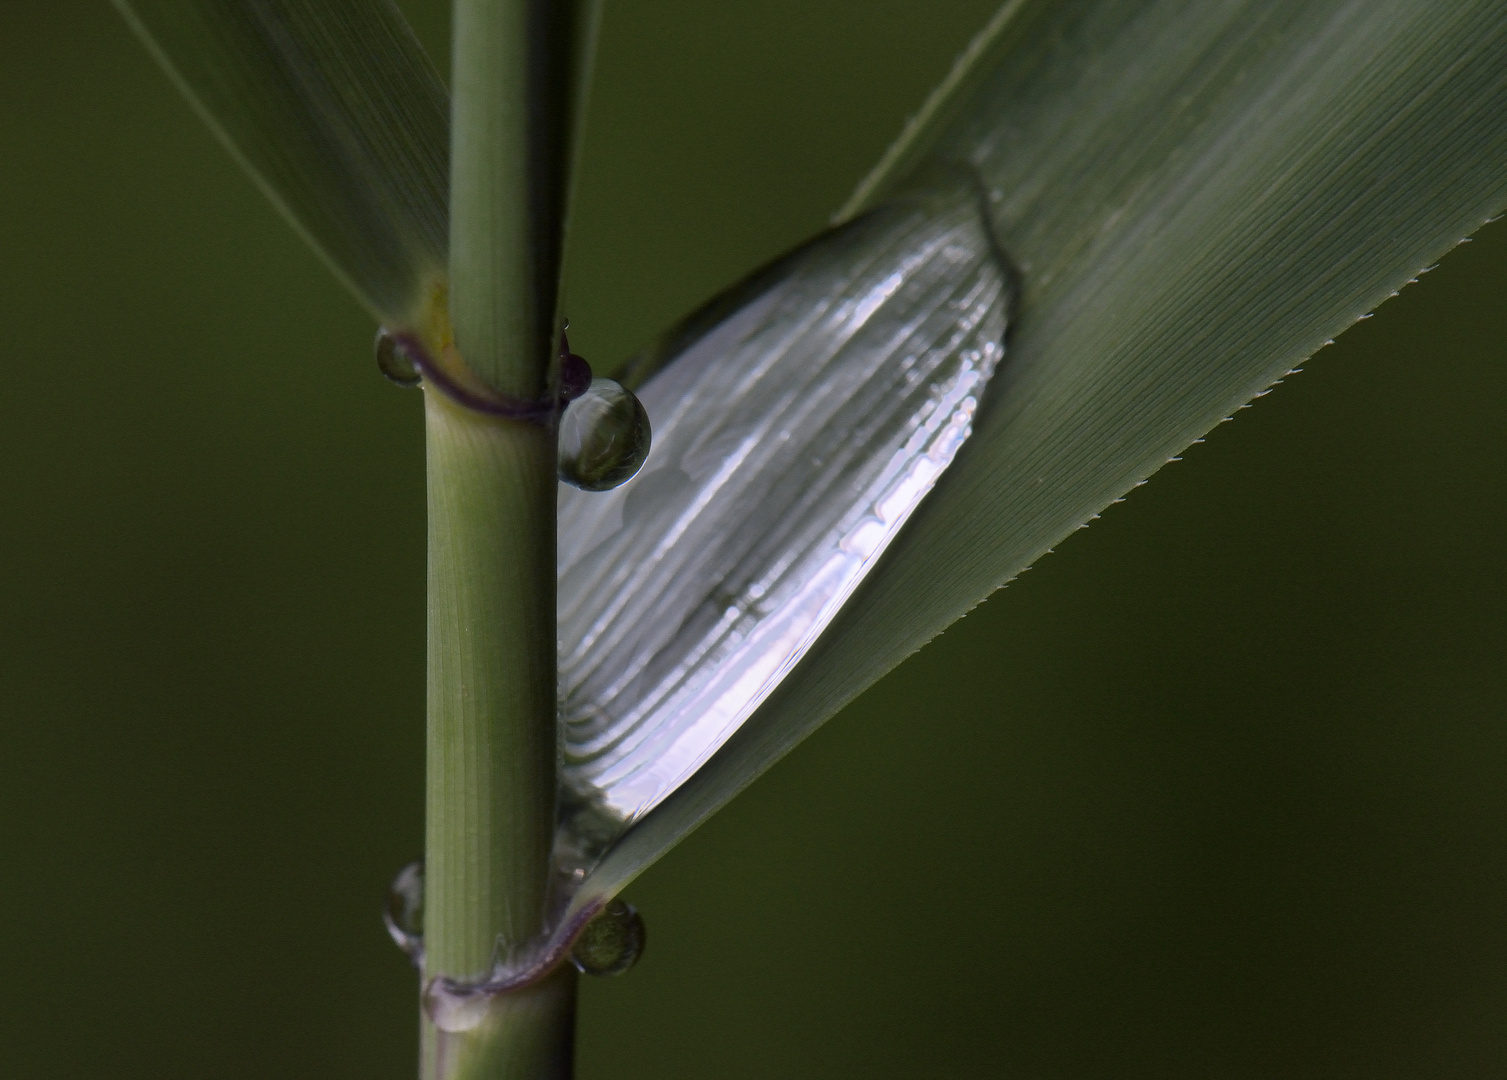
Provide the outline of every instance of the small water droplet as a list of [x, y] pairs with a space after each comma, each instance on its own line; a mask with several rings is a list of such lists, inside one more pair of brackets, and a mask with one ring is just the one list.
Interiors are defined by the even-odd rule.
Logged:
[[622, 974], [631, 968], [642, 955], [646, 942], [646, 929], [643, 919], [632, 905], [620, 900], [613, 900], [588, 924], [574, 944], [570, 959], [578, 970], [587, 974], [605, 976]]
[[416, 967], [422, 966], [424, 953], [423, 932], [424, 865], [421, 859], [405, 865], [394, 878], [389, 890], [383, 913], [383, 920], [392, 939], [410, 958]]
[[588, 362], [579, 355], [568, 353], [561, 360], [560, 395], [563, 401], [568, 402], [575, 400], [588, 390], [593, 380], [593, 372]]
[[595, 378], [581, 395], [568, 404], [561, 417], [559, 428], [559, 476], [562, 481], [585, 491], [605, 491], [622, 485], [637, 473], [648, 455], [651, 443], [651, 430], [648, 415], [635, 395], [613, 380]]
[[406, 387], [418, 387], [422, 381], [422, 375], [393, 335], [384, 328], [379, 328], [375, 344], [377, 365], [382, 374], [395, 384]]
[[560, 377], [560, 397], [563, 402], [569, 402], [581, 396], [589, 387], [594, 375], [589, 364], [582, 356], [572, 353], [565, 330], [570, 325], [567, 319], [560, 335], [559, 358], [561, 366]]

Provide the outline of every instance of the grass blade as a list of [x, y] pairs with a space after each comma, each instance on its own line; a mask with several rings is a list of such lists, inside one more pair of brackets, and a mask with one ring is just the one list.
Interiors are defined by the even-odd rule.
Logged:
[[1444, 8], [1421, 0], [1208, 3], [1181, 1], [1035, 3], [1010, 4], [944, 91], [847, 212], [903, 189], [937, 162], [967, 163], [989, 189], [996, 234], [1022, 271], [1025, 289], [1011, 355], [996, 377], [970, 443], [864, 585], [795, 671], [704, 767], [623, 836], [589, 877], [583, 897], [613, 893], [844, 704], [1200, 436], [1358, 320], [1507, 202], [1507, 7], [1496, 0], [1470, 0]]
[[449, 104], [444, 86], [409, 27], [389, 0], [114, 0], [117, 7], [236, 158], [375, 316], [399, 324], [416, 320], [426, 286], [442, 277], [447, 261]]

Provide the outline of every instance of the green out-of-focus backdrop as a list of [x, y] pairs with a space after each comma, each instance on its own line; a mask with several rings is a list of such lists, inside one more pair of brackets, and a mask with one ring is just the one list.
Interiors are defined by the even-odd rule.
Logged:
[[[582, 986], [581, 1080], [874, 1077], [1446, 1078], [1507, 1076], [1507, 226], [1492, 226], [1290, 379], [867, 694], [630, 888], [651, 930], [647, 956], [629, 976]], [[0, 1077], [404, 1079], [415, 1072], [415, 979], [377, 919], [386, 880], [421, 848], [424, 506], [420, 396], [384, 383], [371, 360], [372, 324], [239, 173], [103, 0], [0, 3], [0, 971]], [[992, 9], [992, 0], [609, 0], [568, 274], [573, 345], [607, 368], [718, 287], [819, 228]], [[433, 49], [444, 51], [446, 11], [440, 0], [406, 5]]]

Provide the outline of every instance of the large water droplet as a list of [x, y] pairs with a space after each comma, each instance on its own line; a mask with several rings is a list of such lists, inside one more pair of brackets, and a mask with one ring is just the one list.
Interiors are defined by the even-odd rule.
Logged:
[[379, 328], [375, 344], [376, 359], [378, 367], [382, 374], [392, 382], [405, 387], [418, 387], [422, 382], [422, 375], [395, 337], [385, 328]]
[[559, 427], [559, 477], [564, 482], [585, 491], [605, 491], [622, 485], [638, 472], [650, 450], [651, 430], [648, 415], [636, 395], [613, 380], [596, 378], [591, 380], [584, 393], [570, 402], [561, 417]]
[[424, 863], [420, 860], [405, 865], [395, 877], [390, 887], [383, 913], [383, 920], [392, 939], [410, 958], [416, 967], [421, 967], [424, 955], [423, 928]]
[[646, 929], [642, 917], [631, 904], [614, 899], [585, 928], [574, 944], [570, 960], [579, 971], [590, 975], [609, 976], [625, 973], [638, 961], [646, 946]]

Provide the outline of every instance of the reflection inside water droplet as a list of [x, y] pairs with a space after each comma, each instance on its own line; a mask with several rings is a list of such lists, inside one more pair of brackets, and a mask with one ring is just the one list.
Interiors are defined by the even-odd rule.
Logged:
[[559, 478], [566, 483], [586, 491], [605, 491], [620, 486], [636, 474], [648, 455], [652, 438], [649, 419], [643, 406], [632, 392], [611, 379], [592, 379], [585, 391], [567, 405], [559, 423]]
[[410, 958], [416, 967], [422, 967], [424, 953], [423, 940], [423, 913], [424, 865], [421, 859], [405, 865], [394, 878], [388, 893], [383, 913], [383, 921], [392, 939]]
[[643, 953], [646, 942], [646, 929], [642, 917], [631, 904], [614, 899], [585, 928], [574, 944], [570, 960], [579, 971], [590, 975], [609, 976], [621, 974], [633, 967]]
[[379, 328], [375, 344], [376, 359], [378, 367], [382, 374], [392, 382], [405, 387], [418, 387], [422, 381], [421, 374], [410, 358], [392, 334], [384, 328]]

